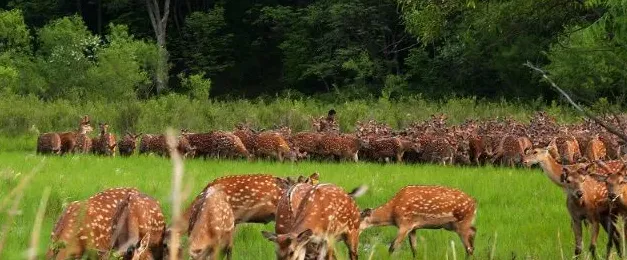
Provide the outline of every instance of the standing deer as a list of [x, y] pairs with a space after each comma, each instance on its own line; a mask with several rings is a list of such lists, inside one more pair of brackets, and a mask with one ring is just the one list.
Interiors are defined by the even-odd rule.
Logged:
[[226, 193], [223, 192], [219, 186], [211, 186], [203, 192], [203, 198], [192, 205], [192, 210], [188, 229], [190, 245], [189, 246], [189, 254], [192, 259], [214, 259], [221, 251], [226, 255], [227, 259], [231, 259], [231, 254], [233, 243], [233, 235], [235, 231], [235, 218], [231, 206], [228, 201]]
[[39, 154], [46, 154], [50, 153], [55, 154], [59, 154], [61, 151], [61, 141], [60, 137], [58, 133], [45, 133], [38, 136], [36, 153]]
[[109, 132], [109, 125], [106, 123], [100, 123], [99, 125], [100, 129], [100, 133], [98, 137], [93, 140], [93, 148], [92, 152], [95, 154], [100, 155], [115, 156], [115, 148], [117, 145], [115, 135]]
[[120, 154], [122, 156], [131, 156], [134, 152], [136, 148], [137, 140], [142, 134], [143, 133], [137, 134], [132, 134], [128, 132], [127, 132], [123, 139], [119, 141], [117, 146]]
[[[112, 230], [115, 230], [114, 223], [117, 223], [117, 219], [120, 215], [121, 204], [133, 194], [139, 194], [138, 190], [134, 188], [116, 188], [103, 191], [91, 197], [86, 201], [76, 201], [69, 204], [55, 224], [51, 237], [54, 246], [48, 250], [46, 259], [60, 259], [75, 258], [83, 256], [89, 248], [102, 252], [110, 251], [115, 241]], [[59, 244], [64, 244], [59, 247], [55, 246]]]
[[596, 247], [599, 231], [599, 225], [601, 224], [610, 237], [607, 246], [608, 257], [613, 244], [619, 245], [618, 235], [613, 230], [613, 222], [610, 210], [610, 206], [607, 199], [608, 193], [605, 184], [594, 179], [588, 176], [588, 172], [593, 164], [589, 164], [585, 166], [575, 169], [563, 167], [563, 172], [560, 178], [567, 195], [567, 207], [570, 215], [573, 232], [575, 236], [575, 255], [580, 255], [583, 247], [582, 236], [582, 223], [585, 221], [589, 223], [592, 228], [590, 235], [590, 243], [589, 250], [592, 255], [596, 257]]
[[80, 135], [85, 135], [94, 130], [90, 124], [89, 117], [86, 115], [80, 120], [78, 129], [75, 131], [58, 133], [61, 140], [61, 154], [74, 153], [76, 148], [77, 142], [77, 137]]
[[416, 258], [416, 230], [421, 229], [438, 229], [442, 228], [456, 232], [460, 237], [465, 248], [467, 255], [472, 255], [474, 251], [474, 239], [476, 232], [475, 224], [476, 212], [476, 201], [470, 196], [459, 190], [441, 186], [405, 186], [390, 201], [375, 209], [365, 209], [362, 213], [362, 220], [360, 228], [363, 229], [374, 226], [391, 225], [396, 225], [399, 229], [396, 239], [389, 246], [389, 252], [392, 253], [408, 235], [412, 253]]
[[[343, 239], [349, 250], [350, 260], [356, 260], [359, 237], [360, 212], [353, 198], [341, 188], [332, 184], [318, 184], [309, 189], [299, 203], [298, 210], [291, 215], [286, 215], [290, 218], [291, 226], [286, 229], [280, 228], [283, 234], [262, 231], [263, 236], [277, 245], [277, 259], [304, 259], [307, 253], [308, 245], [323, 244], [326, 248], [327, 260], [334, 256], [332, 241], [338, 238]], [[293, 209], [292, 203], [287, 203], [289, 207]], [[286, 212], [276, 210], [280, 214]]]

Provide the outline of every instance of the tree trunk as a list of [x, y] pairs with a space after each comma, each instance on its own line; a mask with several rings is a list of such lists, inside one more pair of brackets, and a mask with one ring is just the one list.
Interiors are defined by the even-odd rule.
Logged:
[[170, 6], [170, 0], [165, 0], [163, 8], [163, 15], [161, 12], [158, 0], [145, 0], [147, 9], [154, 32], [156, 37], [158, 48], [157, 70], [155, 76], [156, 94], [159, 94], [168, 87], [167, 81], [168, 79], [168, 54], [166, 46], [166, 32]]

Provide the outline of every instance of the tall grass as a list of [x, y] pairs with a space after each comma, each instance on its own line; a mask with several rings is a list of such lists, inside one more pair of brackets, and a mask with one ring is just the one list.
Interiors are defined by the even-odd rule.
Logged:
[[121, 101], [112, 103], [94, 102], [78, 104], [65, 101], [43, 102], [33, 97], [4, 96], [0, 98], [0, 136], [19, 136], [27, 134], [35, 135], [40, 132], [69, 130], [77, 127], [78, 118], [85, 114], [90, 115], [93, 123], [108, 122], [114, 132], [123, 133], [128, 130], [147, 133], [154, 132], [163, 132], [168, 125], [198, 131], [213, 129], [232, 129], [237, 122], [247, 121], [258, 126], [267, 128], [275, 125], [287, 125], [298, 131], [310, 129], [311, 116], [325, 115], [330, 108], [338, 110], [338, 118], [343, 131], [353, 131], [356, 121], [374, 119], [387, 123], [394, 128], [403, 128], [412, 122], [426, 120], [431, 114], [446, 113], [452, 123], [460, 123], [467, 119], [477, 119], [509, 116], [525, 122], [534, 111], [545, 110], [563, 122], [573, 122], [580, 118], [567, 106], [532, 104], [481, 101], [473, 98], [458, 98], [440, 102], [425, 100], [419, 97], [407, 97], [400, 101], [393, 101], [382, 99], [361, 100], [342, 102], [331, 104], [308, 98], [298, 99], [278, 98], [271, 101], [260, 100], [252, 101], [246, 100], [226, 101], [206, 100], [208, 101], [191, 100], [184, 96], [171, 95], [147, 101]]
[[[427, 165], [384, 165], [364, 163], [350, 164], [304, 162], [297, 164], [264, 162], [197, 160], [187, 160], [183, 183], [190, 183], [194, 193], [199, 192], [207, 182], [219, 176], [244, 173], [272, 173], [282, 176], [291, 176], [309, 174], [317, 170], [321, 175], [321, 181], [335, 183], [349, 190], [364, 183], [370, 187], [367, 194], [357, 199], [360, 208], [380, 206], [394, 195], [400, 188], [409, 184], [432, 184], [445, 185], [460, 188], [478, 200], [477, 233], [475, 253], [477, 259], [559, 259], [565, 255], [568, 259], [573, 253], [573, 239], [563, 192], [549, 181], [538, 169], [530, 170], [502, 168], [473, 168], [443, 167]], [[130, 158], [107, 158], [75, 155], [75, 156], [46, 158], [43, 167], [36, 173], [22, 192], [23, 198], [19, 207], [20, 217], [14, 218], [2, 212], [0, 222], [10, 224], [4, 252], [0, 252], [0, 259], [23, 259], [29, 247], [30, 235], [36, 220], [38, 205], [46, 187], [51, 187], [51, 192], [43, 219], [38, 252], [45, 252], [45, 248], [49, 243], [49, 232], [65, 205], [74, 200], [82, 200], [106, 188], [126, 186], [134, 186], [161, 201], [164, 213], [171, 220], [172, 205], [171, 194], [172, 165], [169, 160], [148, 156], [134, 156]], [[234, 252], [234, 259], [273, 259], [275, 247], [261, 236], [260, 230], [273, 230], [273, 223], [265, 225], [257, 224], [244, 224], [237, 227]], [[421, 229], [418, 233], [418, 259], [430, 259], [461, 258], [465, 253], [457, 235], [451, 232]], [[411, 252], [406, 242], [391, 258], [386, 249], [395, 236], [397, 230], [394, 226], [366, 229], [360, 238], [359, 255], [365, 259], [411, 259]], [[41, 161], [43, 157], [22, 153], [0, 153], [0, 198], [11, 196], [10, 191], [19, 185], [21, 178]], [[341, 259], [348, 259], [346, 247], [340, 242], [336, 251]], [[189, 196], [182, 205], [188, 206], [194, 196]], [[602, 235], [598, 245], [605, 245], [606, 237]], [[584, 242], [588, 244], [588, 233], [584, 232]], [[568, 234], [556, 239], [559, 233]]]

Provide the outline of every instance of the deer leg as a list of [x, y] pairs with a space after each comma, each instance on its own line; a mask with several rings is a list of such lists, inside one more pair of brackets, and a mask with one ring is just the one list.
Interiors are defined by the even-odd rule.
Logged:
[[358, 154], [357, 152], [353, 154], [352, 157], [352, 158], [354, 162], [358, 162], [359, 160]]
[[571, 220], [571, 227], [575, 236], [575, 256], [579, 256], [581, 254], [583, 245], [582, 238], [582, 223], [580, 219], [576, 219], [575, 220], [576, 216], [573, 216]]
[[399, 230], [397, 236], [393, 242], [391, 244], [389, 248], [389, 253], [392, 254], [395, 250], [395, 249], [399, 247], [401, 243], [405, 238], [411, 230], [410, 228], [400, 225]]
[[348, 249], [349, 249], [350, 259], [353, 260], [357, 260], [358, 258], [358, 253], [357, 255], [358, 249], [359, 235], [358, 231], [354, 230], [356, 231], [351, 232], [347, 235], [347, 239], [345, 239], [345, 243]]
[[415, 260], [417, 257], [417, 248], [416, 250], [417, 244], [417, 229], [415, 229], [408, 233], [409, 237], [409, 241], [410, 247], [412, 251], [413, 257]]
[[589, 249], [589, 251], [591, 255], [595, 260], [596, 258], [596, 246], [599, 233], [599, 221], [591, 221], [592, 223], [591, 239]]

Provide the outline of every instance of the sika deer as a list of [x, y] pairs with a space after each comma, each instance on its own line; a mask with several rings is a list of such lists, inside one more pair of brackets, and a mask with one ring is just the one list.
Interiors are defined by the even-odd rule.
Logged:
[[94, 130], [90, 124], [89, 117], [85, 115], [79, 122], [79, 126], [77, 130], [73, 132], [68, 132], [58, 133], [61, 140], [61, 154], [74, 153], [76, 148], [77, 142], [77, 135], [85, 135]]
[[[116, 238], [113, 248], [116, 248], [119, 252], [126, 253], [126, 257], [141, 259], [160, 259], [163, 255], [165, 228], [165, 219], [162, 212], [160, 204], [157, 200], [141, 193], [138, 193], [129, 195], [128, 199], [120, 204], [118, 210], [119, 214], [116, 214], [116, 220], [112, 234], [112, 237]], [[130, 250], [133, 248], [141, 247], [142, 239], [146, 246], [147, 251], [138, 252]]]
[[202, 199], [196, 202], [192, 207], [191, 217], [189, 220], [189, 226], [188, 231], [190, 244], [189, 249], [189, 253], [192, 259], [214, 259], [221, 251], [226, 255], [227, 259], [231, 259], [231, 252], [233, 244], [233, 235], [235, 231], [235, 220], [234, 215], [228, 200], [228, 196], [221, 190], [219, 186], [212, 186], [205, 190], [202, 195]]
[[613, 244], [619, 245], [618, 237], [612, 228], [613, 224], [609, 203], [607, 199], [607, 190], [605, 184], [592, 178], [588, 178], [587, 172], [593, 164], [588, 165], [574, 170], [567, 167], [563, 167], [563, 172], [560, 178], [567, 195], [567, 206], [571, 219], [572, 228], [575, 236], [575, 255], [581, 255], [583, 245], [582, 238], [582, 224], [585, 220], [592, 226], [589, 250], [592, 255], [596, 257], [596, 245], [599, 232], [600, 223], [612, 239], [608, 239], [607, 250], [608, 256]]
[[59, 154], [61, 151], [61, 140], [59, 134], [55, 133], [45, 133], [38, 136], [36, 153], [39, 154], [46, 154], [50, 153], [55, 154]]
[[364, 229], [372, 226], [395, 225], [400, 229], [397, 236], [390, 246], [389, 250], [391, 254], [408, 235], [412, 252], [416, 258], [416, 231], [421, 228], [432, 229], [445, 229], [456, 232], [460, 237], [465, 248], [467, 255], [472, 255], [474, 251], [474, 239], [476, 232], [474, 224], [476, 216], [476, 201], [470, 196], [459, 190], [441, 186], [405, 186], [392, 199], [385, 204], [373, 210], [367, 209], [363, 211], [360, 229]]
[[98, 137], [93, 140], [93, 153], [99, 155], [115, 156], [115, 148], [117, 145], [115, 135], [109, 132], [109, 125], [106, 123], [100, 123], [100, 133]]
[[350, 259], [354, 260], [358, 259], [357, 252], [360, 231], [359, 228], [360, 218], [360, 214], [357, 206], [353, 199], [341, 188], [332, 184], [320, 184], [311, 188], [301, 200], [300, 204], [297, 211], [292, 217], [291, 225], [289, 229], [285, 229], [283, 234], [278, 234], [262, 231], [263, 236], [277, 245], [277, 259], [304, 259], [307, 252], [308, 243], [327, 245], [327, 259], [333, 257], [333, 249], [330, 240], [339, 238], [344, 240], [349, 250]]
[[[277, 216], [276, 220], [275, 231], [277, 235], [285, 234], [289, 233], [291, 227], [302, 200], [311, 190], [316, 185], [317, 179], [313, 181], [307, 180], [302, 180], [303, 176], [301, 176], [296, 184], [290, 187], [290, 189], [284, 192], [277, 204], [276, 215]], [[305, 259], [319, 259], [320, 252], [324, 244], [310, 242], [307, 245]], [[361, 186], [356, 188], [348, 194], [352, 199], [362, 196], [367, 190], [367, 186]]]
[[[70, 203], [56, 223], [51, 236], [51, 240], [54, 246], [48, 250], [46, 259], [63, 259], [80, 257], [84, 255], [88, 249], [94, 249], [101, 252], [105, 252], [110, 250], [114, 244], [113, 231], [115, 229], [114, 224], [120, 214], [121, 203], [129, 199], [129, 195], [139, 194], [138, 190], [134, 188], [116, 188], [103, 191], [91, 197], [86, 201], [81, 202], [77, 201]], [[64, 245], [59, 247], [55, 246], [60, 243]]]
[[142, 133], [138, 134], [132, 134], [128, 132], [127, 132], [123, 139], [118, 142], [118, 149], [121, 156], [131, 156], [134, 152], [136, 148], [137, 139], [142, 135]]

